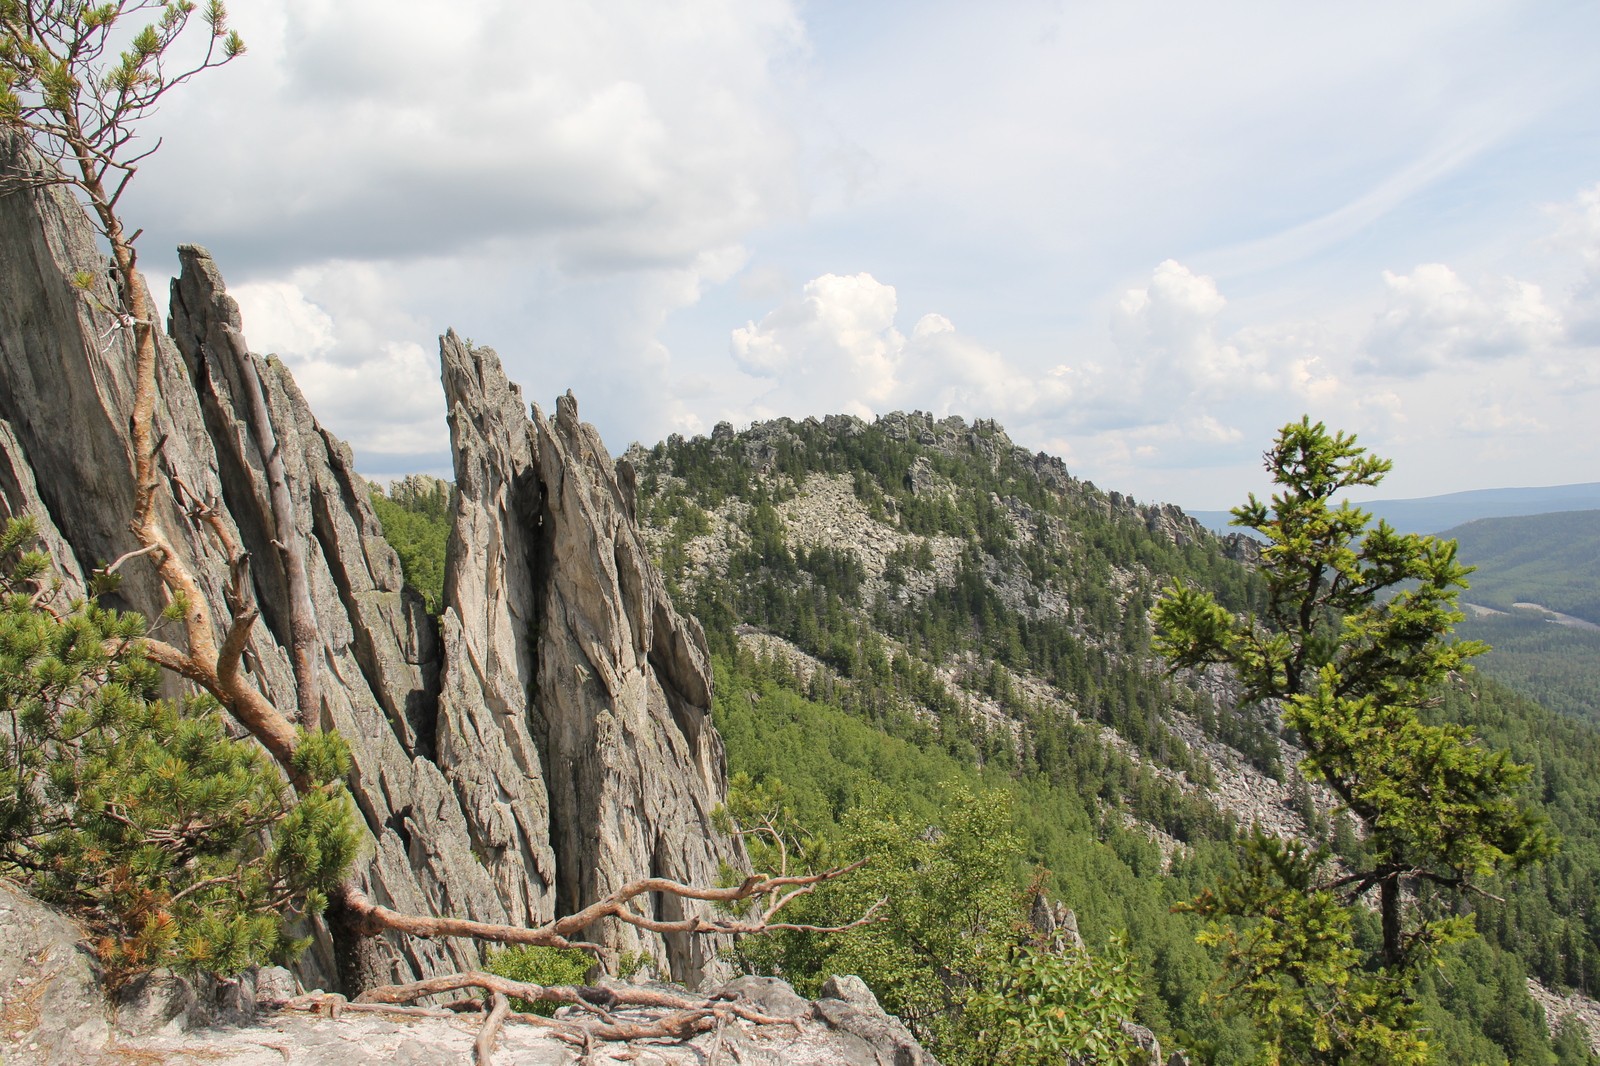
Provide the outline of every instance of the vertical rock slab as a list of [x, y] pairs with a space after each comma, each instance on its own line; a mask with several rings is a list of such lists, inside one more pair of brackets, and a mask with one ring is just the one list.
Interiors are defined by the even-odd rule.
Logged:
[[437, 762], [467, 816], [477, 856], [494, 883], [506, 923], [541, 924], [555, 917], [556, 858], [550, 847], [549, 806], [539, 748], [530, 726], [529, 692], [538, 668], [534, 636], [537, 622], [534, 566], [541, 495], [533, 460], [531, 431], [519, 389], [507, 381], [492, 350], [471, 349], [452, 332], [441, 339], [441, 361], [456, 475], [453, 527], [447, 550], [444, 593], [442, 666], [436, 730]]
[[[646, 874], [702, 885], [714, 884], [722, 864], [745, 869], [743, 852], [711, 825], [712, 810], [725, 799], [726, 763], [722, 741], [711, 724], [712, 677], [706, 642], [698, 622], [677, 612], [639, 536], [629, 491], [631, 467], [621, 480], [594, 427], [580, 422], [571, 392], [559, 399], [554, 420], [533, 409], [545, 503], [541, 516], [547, 559], [539, 648], [538, 709], [545, 729], [555, 851], [560, 859], [559, 902], [563, 910], [579, 908]], [[705, 977], [719, 945], [706, 938], [667, 934], [662, 943], [673, 979], [693, 985]], [[652, 918], [671, 920], [711, 912], [708, 905], [662, 895]], [[629, 925], [603, 933], [618, 950], [654, 949]]]
[[[446, 572], [443, 668], [438, 735], [440, 765], [462, 790], [471, 787], [498, 847], [485, 864], [511, 862], [515, 843], [546, 878], [541, 915], [568, 914], [643, 876], [661, 876], [703, 885], [715, 883], [722, 863], [744, 868], [743, 851], [713, 828], [710, 815], [725, 795], [725, 754], [710, 720], [711, 675], [704, 637], [697, 623], [676, 613], [637, 533], [629, 495], [593, 427], [579, 423], [575, 399], [563, 397], [551, 422], [535, 406], [531, 422], [519, 388], [507, 380], [495, 354], [450, 334], [441, 339], [442, 372], [456, 457], [457, 507]], [[684, 983], [703, 979], [718, 945], [687, 936], [658, 937], [615, 922], [587, 934], [619, 951], [647, 951]], [[674, 919], [709, 911], [708, 905], [668, 898], [654, 901], [655, 917]], [[497, 794], [506, 808], [502, 815], [491, 809]]]

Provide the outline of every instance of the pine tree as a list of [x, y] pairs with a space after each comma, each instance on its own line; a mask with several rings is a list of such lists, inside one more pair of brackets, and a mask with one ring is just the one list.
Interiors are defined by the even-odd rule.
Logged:
[[[1268, 589], [1263, 615], [1234, 616], [1199, 589], [1176, 583], [1157, 607], [1158, 647], [1175, 668], [1231, 667], [1247, 700], [1276, 705], [1309, 753], [1300, 769], [1326, 783], [1368, 830], [1358, 869], [1334, 877], [1325, 850], [1255, 834], [1247, 843], [1238, 876], [1188, 906], [1219, 921], [1206, 938], [1226, 948], [1236, 984], [1232, 1006], [1256, 1015], [1272, 1059], [1325, 1062], [1422, 1062], [1427, 1045], [1415, 1030], [1410, 994], [1416, 975], [1441, 945], [1473, 935], [1470, 915], [1431, 916], [1478, 892], [1484, 878], [1514, 872], [1553, 853], [1555, 843], [1515, 796], [1529, 771], [1475, 741], [1469, 729], [1425, 720], [1438, 688], [1486, 647], [1448, 639], [1469, 568], [1457, 563], [1455, 542], [1398, 532], [1347, 502], [1333, 507], [1333, 497], [1353, 487], [1377, 485], [1392, 465], [1308, 419], [1285, 426], [1264, 459], [1279, 490], [1267, 504], [1254, 498], [1233, 511], [1234, 522], [1266, 537], [1261, 568]], [[1376, 890], [1382, 949], [1370, 960], [1352, 947], [1352, 905]], [[1447, 894], [1441, 909], [1419, 904], [1440, 891]]]
[[160, 673], [141, 653], [146, 624], [139, 614], [113, 612], [82, 599], [64, 604], [44, 554], [20, 551], [36, 534], [31, 520], [13, 519], [0, 537], [0, 811], [0, 871], [40, 898], [74, 912], [92, 932], [99, 956], [113, 980], [156, 966], [231, 974], [251, 965], [295, 955], [305, 945], [288, 932], [301, 915], [319, 912], [345, 875], [357, 848], [354, 809], [341, 781], [349, 766], [345, 744], [334, 734], [306, 734], [296, 753], [311, 788], [297, 796], [259, 745], [226, 736], [214, 701], [204, 696], [177, 703], [155, 698]]

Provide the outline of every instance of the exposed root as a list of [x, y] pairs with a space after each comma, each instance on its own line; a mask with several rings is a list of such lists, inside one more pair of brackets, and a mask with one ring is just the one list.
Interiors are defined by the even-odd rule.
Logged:
[[[475, 1066], [492, 1066], [492, 1048], [504, 1023], [533, 1025], [582, 1050], [586, 1059], [592, 1058], [595, 1042], [622, 1043], [639, 1040], [691, 1040], [709, 1031], [717, 1034], [710, 1054], [714, 1063], [720, 1055], [727, 1026], [741, 1020], [757, 1025], [793, 1025], [798, 1032], [807, 1016], [775, 1017], [735, 1001], [671, 993], [642, 987], [542, 986], [475, 971], [371, 989], [347, 1004], [342, 996], [317, 991], [282, 1003], [280, 1009], [325, 1012], [335, 1018], [342, 1011], [371, 1011], [418, 1017], [457, 1018], [457, 1011], [404, 1006], [426, 996], [468, 988], [480, 989], [489, 995], [479, 1005], [490, 1004], [474, 1043]], [[592, 1017], [549, 1018], [510, 1010], [510, 997], [560, 1003], [590, 1011]], [[667, 1010], [665, 1015], [637, 1020], [612, 1016], [608, 1010], [617, 1008]]]

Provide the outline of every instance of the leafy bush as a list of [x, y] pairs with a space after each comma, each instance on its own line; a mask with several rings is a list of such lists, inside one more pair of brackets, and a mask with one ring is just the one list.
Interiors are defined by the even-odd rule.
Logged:
[[0, 871], [43, 900], [72, 911], [93, 932], [96, 948], [113, 981], [155, 966], [224, 973], [298, 953], [306, 943], [287, 934], [300, 916], [323, 909], [327, 893], [341, 883], [357, 847], [353, 806], [340, 780], [348, 768], [348, 751], [337, 735], [304, 736], [297, 762], [316, 786], [297, 798], [259, 745], [226, 736], [215, 701], [197, 697], [178, 703], [153, 698], [160, 675], [140, 652], [145, 620], [78, 601], [62, 606], [57, 588], [44, 585], [50, 562], [41, 553], [20, 551], [35, 535], [30, 521], [12, 520], [0, 543], [0, 699], [0, 865]]
[[1142, 993], [1132, 959], [1118, 938], [1100, 960], [1083, 950], [1034, 947], [1024, 911], [1039, 888], [1017, 864], [1024, 843], [1015, 832], [1013, 802], [1002, 792], [978, 794], [958, 785], [948, 786], [938, 825], [931, 826], [880, 795], [845, 813], [836, 839], [818, 840], [799, 830], [782, 785], [771, 780], [758, 784], [737, 774], [722, 818], [733, 817], [746, 832], [757, 830], [750, 849], [755, 867], [773, 872], [780, 853], [793, 865], [830, 866], [869, 858], [866, 866], [790, 904], [785, 921], [834, 927], [856, 920], [878, 904], [881, 921], [839, 933], [787, 931], [740, 941], [731, 955], [744, 972], [784, 976], [805, 994], [815, 995], [828, 973], [857, 974], [871, 987], [886, 1010], [899, 1016], [940, 1060], [959, 1066], [1004, 1063], [1020, 1066], [1060, 1062], [1067, 1051], [1081, 1063], [1127, 1063], [1132, 1050], [1119, 1025], [1131, 1018]]
[[[516, 981], [546, 986], [579, 985], [584, 984], [585, 975], [596, 960], [588, 953], [580, 949], [524, 945], [502, 949], [491, 954], [485, 964], [486, 971]], [[550, 1017], [561, 1004], [548, 1001], [530, 1001], [517, 997], [511, 997], [513, 1010]]]
[[1135, 1059], [1136, 1045], [1120, 1024], [1131, 1016], [1139, 995], [1139, 985], [1124, 938], [1119, 935], [1099, 958], [1082, 949], [1057, 950], [1025, 945], [1014, 948], [1005, 963], [997, 967], [994, 986], [974, 996], [969, 1005], [968, 1027], [975, 1030], [974, 1044], [995, 1066], [1056, 1066], [1064, 1061], [1126, 1065]]

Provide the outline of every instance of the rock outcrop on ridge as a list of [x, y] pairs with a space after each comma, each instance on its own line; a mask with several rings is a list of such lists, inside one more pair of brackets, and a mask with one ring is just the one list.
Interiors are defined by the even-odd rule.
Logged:
[[[346, 1009], [337, 1017], [280, 1008], [298, 992], [291, 974], [274, 966], [246, 972], [231, 980], [185, 979], [158, 971], [125, 986], [108, 1002], [93, 957], [70, 921], [0, 881], [0, 1062], [13, 1066], [120, 1066], [132, 1062], [203, 1062], [226, 1066], [433, 1066], [476, 1062], [473, 1045], [484, 1015], [474, 1011], [420, 1016]], [[506, 1024], [495, 1043], [493, 1059], [507, 1066], [601, 1066], [608, 1063], [701, 1066], [709, 1061], [739, 1066], [940, 1066], [898, 1020], [888, 1015], [858, 977], [830, 977], [815, 1003], [776, 978], [741, 977], [718, 988], [716, 995], [792, 1023], [759, 1025], [740, 1020], [683, 1042], [596, 1042], [587, 1053], [532, 1025]], [[656, 1021], [671, 1009], [615, 1007], [611, 1016], [621, 1023]], [[651, 990], [685, 996], [683, 988], [652, 983]], [[607, 977], [602, 984], [620, 990], [626, 983]]]
[[[531, 415], [491, 349], [472, 348], [451, 332], [440, 345], [456, 470], [455, 520], [446, 562], [442, 693], [438, 718], [438, 761], [464, 803], [485, 807], [477, 821], [496, 835], [481, 841], [491, 872], [509, 856], [540, 879], [541, 894], [526, 905], [547, 917], [574, 910], [644, 875], [712, 885], [723, 863], [743, 865], [742, 851], [714, 830], [710, 816], [726, 791], [723, 746], [710, 721], [711, 670], [700, 624], [676, 612], [637, 532], [626, 465], [619, 476], [594, 427], [581, 423], [572, 394], [561, 397], [551, 420], [535, 405]], [[667, 967], [679, 980], [698, 983], [717, 945], [682, 934], [666, 934]], [[650, 950], [630, 925], [605, 931], [618, 951]], [[665, 897], [653, 917], [680, 920], [692, 902]], [[485, 751], [496, 752], [493, 777], [473, 777]]]
[[[248, 352], [238, 308], [206, 250], [185, 245], [172, 291], [169, 336], [158, 336], [156, 435], [160, 442], [161, 522], [217, 612], [221, 610], [226, 557], [175, 499], [211, 502], [250, 554], [261, 615], [244, 660], [250, 676], [280, 709], [295, 708], [285, 571], [277, 549], [262, 456], [247, 424], [241, 370], [254, 364], [290, 486], [318, 625], [323, 721], [351, 742], [354, 766], [349, 782], [369, 838], [354, 877], [374, 901], [398, 910], [500, 923], [541, 923], [627, 880], [655, 873], [707, 883], [723, 861], [742, 866], [742, 848], [712, 832], [708, 817], [725, 790], [720, 741], [709, 723], [710, 676], [702, 634], [672, 610], [634, 532], [627, 474], [620, 481], [593, 429], [577, 423], [575, 403], [564, 399], [553, 422], [529, 413], [490, 352], [469, 350], [451, 335], [442, 344], [460, 489], [441, 634], [386, 542], [349, 448], [319, 425], [283, 364]], [[0, 187], [0, 516], [31, 514], [70, 591], [83, 589], [85, 574], [138, 547], [127, 525], [133, 506], [129, 425], [133, 388], [132, 340], [106, 309], [116, 303], [112, 280], [83, 212], [63, 187], [36, 181], [46, 170], [20, 139], [3, 138], [0, 147]], [[474, 967], [482, 960], [474, 943], [400, 936], [348, 941], [320, 923], [298, 974], [307, 987], [346, 988]], [[696, 983], [706, 974], [703, 952], [626, 930], [616, 946], [651, 952], [676, 979]], [[138, 558], [127, 563], [116, 605], [156, 617], [166, 601], [152, 568]]]

